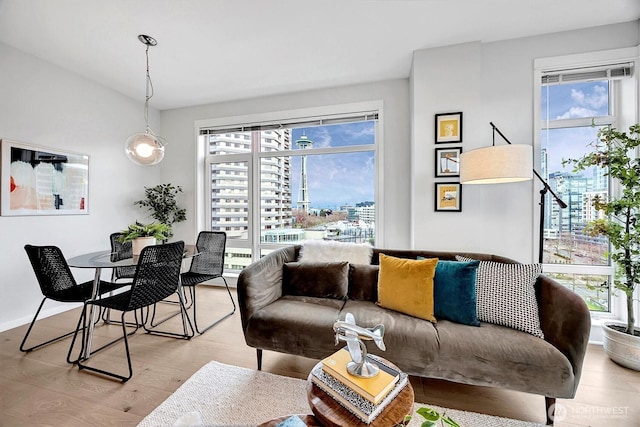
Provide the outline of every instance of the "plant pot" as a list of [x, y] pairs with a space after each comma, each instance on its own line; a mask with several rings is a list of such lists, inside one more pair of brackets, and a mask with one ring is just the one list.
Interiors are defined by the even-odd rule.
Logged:
[[141, 252], [144, 247], [154, 245], [156, 244], [156, 239], [153, 237], [137, 237], [132, 242], [132, 251], [134, 262], [138, 262], [137, 261]]
[[603, 325], [603, 349], [610, 359], [622, 366], [638, 371], [640, 371], [640, 337], [627, 334], [616, 329], [615, 326], [619, 326], [623, 330], [627, 327], [619, 323], [611, 322], [605, 322]]

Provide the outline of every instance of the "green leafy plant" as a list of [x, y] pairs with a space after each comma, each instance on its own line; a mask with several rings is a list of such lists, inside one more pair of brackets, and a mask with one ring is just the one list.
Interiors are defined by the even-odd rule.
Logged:
[[133, 224], [129, 225], [127, 229], [121, 231], [122, 235], [119, 239], [120, 242], [126, 242], [131, 241], [139, 237], [154, 237], [157, 241], [165, 240], [169, 237], [170, 229], [168, 225], [163, 223], [158, 223], [144, 224], [137, 221]]
[[[439, 420], [440, 422], [440, 426], [443, 427], [446, 425], [450, 427], [460, 427], [460, 425], [448, 416], [447, 416], [445, 412], [441, 414], [432, 408], [427, 408], [423, 407], [415, 411], [426, 420], [421, 424], [421, 427], [428, 427], [437, 426]], [[412, 415], [407, 415], [400, 424], [395, 427], [407, 427], [412, 418]]]
[[[596, 195], [593, 200], [594, 206], [605, 215], [587, 224], [585, 231], [590, 234], [607, 236], [613, 249], [611, 259], [616, 263], [617, 273], [612, 286], [625, 293], [627, 305], [627, 318], [626, 333], [633, 335], [635, 319], [633, 307], [635, 289], [640, 281], [640, 189], [640, 159], [635, 155], [640, 144], [640, 123], [630, 126], [628, 134], [609, 127], [600, 129], [598, 133], [598, 142], [590, 144], [594, 150], [578, 159], [563, 160], [563, 164], [572, 163], [575, 171], [582, 171], [594, 166], [606, 169], [605, 175], [619, 184], [620, 190], [617, 196], [607, 201]], [[637, 330], [635, 335], [640, 335]]]
[[171, 229], [173, 223], [186, 221], [186, 209], [178, 207], [177, 200], [177, 195], [182, 192], [182, 187], [170, 184], [160, 184], [153, 187], [145, 187], [145, 199], [136, 201], [133, 204], [150, 210], [151, 217], [160, 223], [166, 224], [169, 228], [169, 238], [172, 234]]

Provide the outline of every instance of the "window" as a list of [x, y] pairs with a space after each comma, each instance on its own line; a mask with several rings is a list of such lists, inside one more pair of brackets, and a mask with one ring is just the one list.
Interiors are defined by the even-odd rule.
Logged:
[[227, 233], [226, 270], [240, 270], [257, 258], [281, 246], [298, 243], [306, 239], [328, 239], [349, 242], [374, 242], [376, 218], [375, 206], [377, 174], [376, 161], [377, 145], [376, 134], [378, 112], [367, 112], [292, 121], [283, 126], [283, 121], [233, 125], [238, 130], [228, 131], [229, 127], [200, 127], [200, 141], [206, 148], [206, 192], [204, 204], [208, 213], [205, 227]]
[[586, 68], [546, 71], [542, 70], [539, 88], [540, 146], [541, 174], [553, 190], [568, 206], [562, 210], [550, 194], [546, 194], [543, 228], [543, 260], [545, 274], [549, 275], [581, 296], [593, 312], [610, 312], [612, 308], [609, 287], [614, 273], [609, 256], [609, 241], [604, 237], [590, 235], [584, 231], [587, 224], [601, 215], [593, 206], [593, 197], [609, 198], [612, 191], [611, 182], [600, 167], [577, 173], [563, 160], [579, 158], [592, 150], [591, 144], [597, 144], [597, 134], [599, 129], [605, 126], [619, 127], [619, 109], [622, 83], [620, 79], [630, 76], [633, 67], [631, 63], [622, 63]]

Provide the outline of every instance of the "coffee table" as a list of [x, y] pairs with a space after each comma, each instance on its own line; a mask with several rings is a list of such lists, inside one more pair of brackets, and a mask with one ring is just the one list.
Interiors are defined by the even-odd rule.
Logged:
[[[307, 382], [307, 390], [308, 400], [314, 415], [324, 426], [331, 427], [354, 426], [367, 426], [371, 427], [394, 426], [403, 421], [405, 416], [412, 413], [414, 401], [414, 391], [409, 381], [400, 392], [383, 410], [370, 424], [366, 424], [345, 408], [338, 402], [312, 382], [312, 375], [310, 372]], [[381, 358], [383, 362], [397, 369], [395, 365]], [[322, 363], [319, 362], [314, 369]]]

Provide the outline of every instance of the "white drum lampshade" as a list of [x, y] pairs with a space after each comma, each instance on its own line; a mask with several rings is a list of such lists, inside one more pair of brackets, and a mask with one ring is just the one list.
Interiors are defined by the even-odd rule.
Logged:
[[494, 184], [524, 181], [533, 179], [533, 153], [532, 146], [517, 144], [508, 144], [510, 145], [493, 146], [462, 152], [460, 156], [460, 183], [465, 184]]

